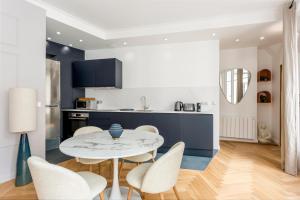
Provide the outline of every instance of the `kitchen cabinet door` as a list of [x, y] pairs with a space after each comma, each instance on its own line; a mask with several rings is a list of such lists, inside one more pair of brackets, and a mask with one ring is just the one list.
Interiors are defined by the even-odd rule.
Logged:
[[90, 113], [89, 119], [88, 121], [88, 125], [91, 126], [95, 126], [100, 128], [104, 130], [105, 130], [109, 129], [111, 125], [113, 120], [111, 114], [112, 113], [102, 113], [92, 112], [94, 113]]
[[95, 84], [95, 78], [96, 76], [95, 71], [95, 67], [93, 66], [84, 66], [80, 65], [80, 62], [74, 62], [72, 68], [72, 75], [73, 87], [93, 87]]
[[114, 58], [104, 59], [89, 60], [74, 62], [73, 65], [73, 87], [109, 87], [122, 88], [122, 62]]
[[115, 65], [114, 67], [115, 60], [113, 59], [102, 59], [104, 60], [99, 60], [97, 64], [97, 67], [95, 67], [95, 72], [94, 70], [95, 76], [95, 81], [94, 86], [97, 87], [114, 87], [115, 85]]
[[153, 125], [157, 127], [159, 131], [160, 135], [162, 135], [164, 138], [164, 142], [163, 147], [167, 148], [171, 147], [176, 143], [180, 141], [181, 141], [179, 114], [168, 114], [160, 113], [158, 114], [153, 114]]
[[180, 115], [180, 123], [181, 137], [184, 142], [185, 142], [186, 146], [186, 148], [195, 149], [204, 149], [208, 150], [213, 149], [213, 115], [206, 115], [202, 114], [202, 115], [184, 114]]

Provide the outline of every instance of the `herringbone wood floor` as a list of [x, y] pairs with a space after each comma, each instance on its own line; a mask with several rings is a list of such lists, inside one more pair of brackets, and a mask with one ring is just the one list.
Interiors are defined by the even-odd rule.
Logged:
[[[214, 158], [205, 171], [181, 170], [177, 185], [176, 186], [182, 200], [218, 199], [236, 199], [240, 200], [245, 199], [300, 199], [300, 177], [293, 177], [282, 172], [280, 168], [280, 156], [279, 147], [268, 145], [263, 145], [243, 143], [227, 142], [221, 142], [221, 150]], [[11, 200], [24, 199], [36, 199], [36, 196], [33, 184], [17, 188], [13, 187], [13, 182], [10, 182], [0, 185], [0, 199], [7, 199]], [[61, 163], [61, 165], [75, 171], [88, 170], [88, 167], [77, 163], [73, 160]], [[109, 162], [102, 164], [102, 174], [110, 181], [109, 171], [110, 167]], [[121, 184], [126, 185], [125, 178], [126, 173], [135, 165], [130, 164], [126, 164], [121, 177]], [[166, 199], [176, 199], [172, 190], [163, 194]], [[159, 195], [152, 195], [146, 194], [146, 200], [159, 199]], [[98, 172], [97, 166], [93, 171]]]

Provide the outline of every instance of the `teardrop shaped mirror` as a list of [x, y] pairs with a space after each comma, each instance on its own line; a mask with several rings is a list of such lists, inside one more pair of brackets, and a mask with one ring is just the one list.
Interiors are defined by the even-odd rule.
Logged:
[[243, 68], [234, 68], [236, 69], [231, 69], [223, 71], [220, 74], [220, 86], [223, 94], [229, 103], [236, 104], [240, 102], [245, 95], [248, 89], [250, 83], [251, 77], [251, 73], [247, 70]]

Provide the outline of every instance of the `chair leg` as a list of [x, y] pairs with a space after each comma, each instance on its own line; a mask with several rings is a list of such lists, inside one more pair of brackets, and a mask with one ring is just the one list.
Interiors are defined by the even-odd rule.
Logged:
[[160, 197], [160, 200], [164, 200], [164, 196], [163, 193], [159, 193]]
[[119, 179], [120, 179], [123, 166], [124, 162], [123, 158], [122, 160], [119, 168]]
[[89, 167], [89, 171], [92, 172], [92, 165], [90, 163]]
[[101, 175], [101, 163], [98, 164], [99, 170], [99, 175]]
[[173, 189], [176, 196], [177, 200], [180, 200], [178, 191], [177, 190], [175, 186], [174, 185]]
[[104, 192], [103, 190], [100, 194], [100, 200], [104, 200]]
[[144, 200], [145, 198], [145, 193], [143, 192], [141, 192], [141, 199]]
[[130, 186], [128, 192], [127, 200], [131, 200], [131, 198], [133, 187]]
[[111, 165], [110, 163], [111, 169], [111, 179], [113, 179], [114, 174], [113, 170], [114, 172], [114, 168], [113, 159], [111, 159]]

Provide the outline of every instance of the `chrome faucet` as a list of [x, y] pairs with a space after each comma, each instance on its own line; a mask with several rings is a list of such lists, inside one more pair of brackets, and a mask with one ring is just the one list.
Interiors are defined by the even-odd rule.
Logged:
[[142, 96], [141, 99], [141, 100], [143, 104], [143, 109], [144, 111], [149, 109], [149, 106], [147, 104], [146, 96]]

